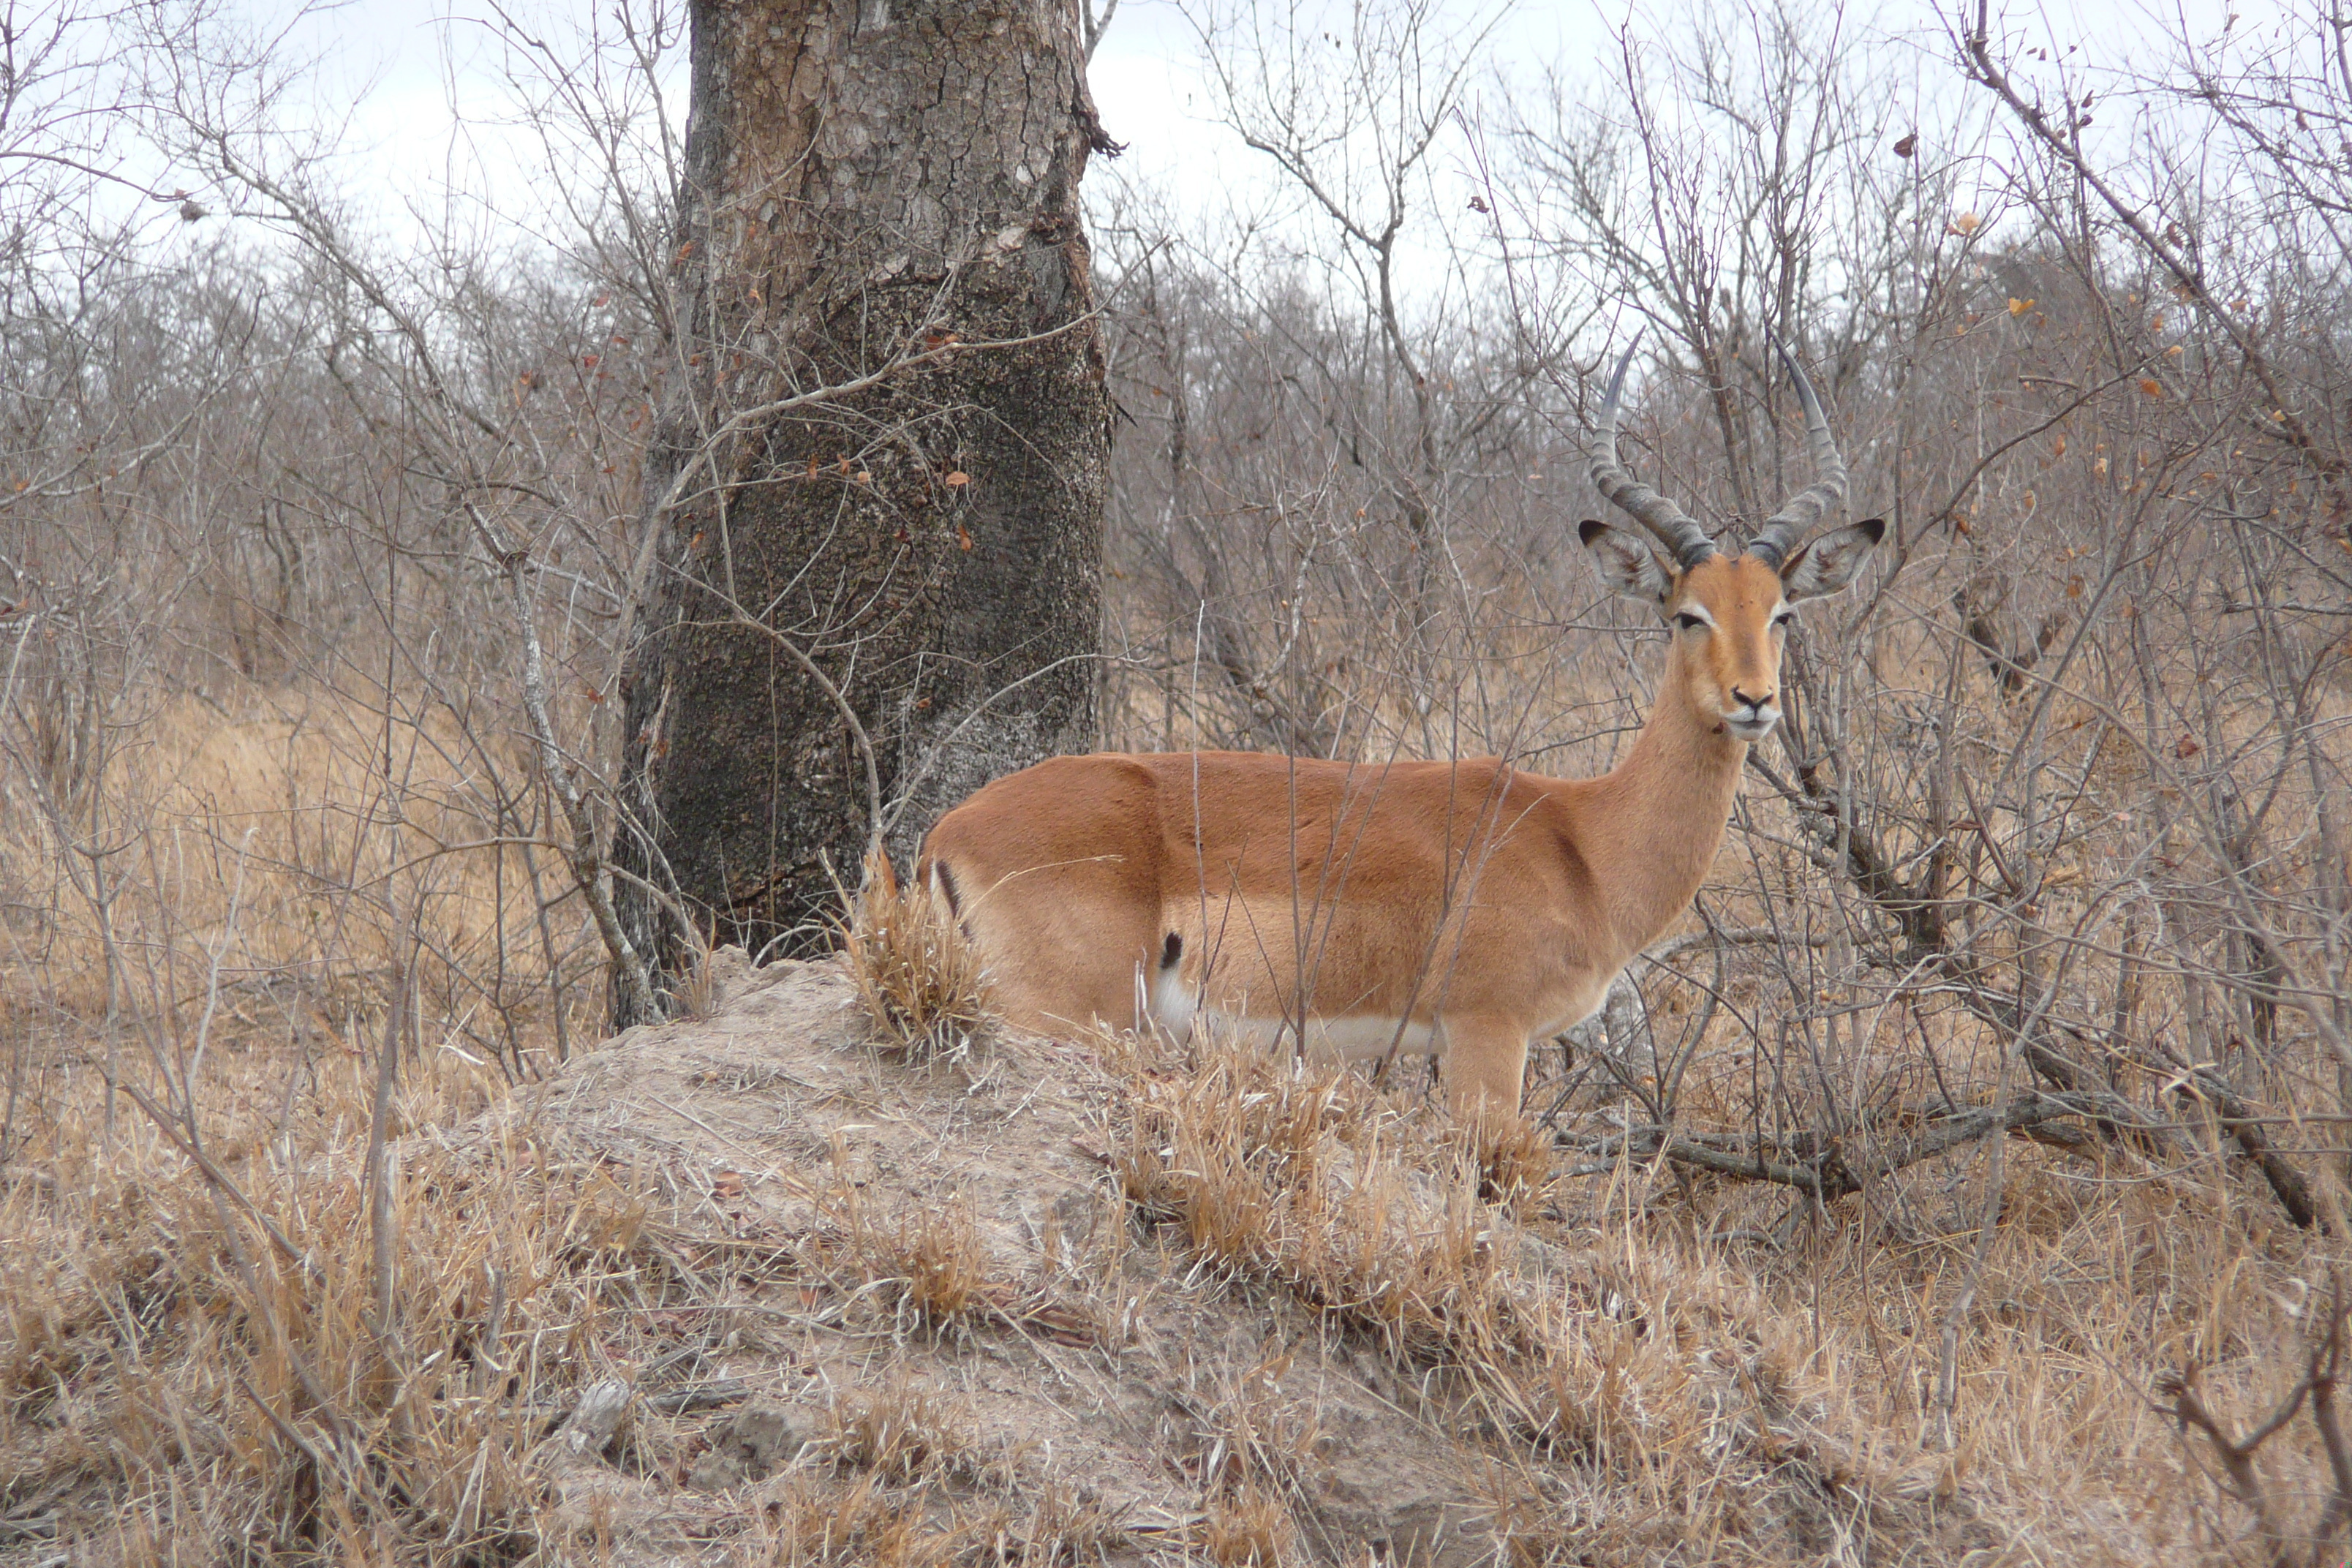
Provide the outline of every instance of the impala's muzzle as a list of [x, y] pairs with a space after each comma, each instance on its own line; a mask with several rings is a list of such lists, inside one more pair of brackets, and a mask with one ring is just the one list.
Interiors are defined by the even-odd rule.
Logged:
[[1762, 741], [1770, 734], [1782, 717], [1776, 696], [1768, 696], [1760, 700], [1750, 699], [1736, 689], [1731, 693], [1731, 704], [1725, 712], [1723, 725], [1725, 732], [1736, 739], [1752, 743]]

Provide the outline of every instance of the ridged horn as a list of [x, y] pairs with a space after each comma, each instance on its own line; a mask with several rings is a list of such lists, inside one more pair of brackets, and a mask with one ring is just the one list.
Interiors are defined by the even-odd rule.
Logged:
[[1767, 339], [1785, 364], [1805, 414], [1808, 449], [1817, 479], [1788, 500], [1757, 533], [1748, 549], [1778, 568], [1827, 513], [1843, 504], [1848, 476], [1825, 416], [1812, 386], [1795, 358], [1767, 324], [1764, 330]]
[[1611, 378], [1589, 449], [1590, 473], [1594, 486], [1606, 500], [1640, 523], [1662, 542], [1685, 571], [1715, 552], [1715, 545], [1699, 525], [1663, 495], [1632, 479], [1619, 462], [1616, 445], [1617, 424], [1622, 384], [1643, 332], [1638, 331]]

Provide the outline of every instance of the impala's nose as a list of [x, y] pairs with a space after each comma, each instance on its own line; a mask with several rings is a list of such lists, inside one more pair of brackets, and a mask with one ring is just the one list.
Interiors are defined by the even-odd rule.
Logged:
[[1773, 705], [1777, 694], [1769, 690], [1760, 696], [1753, 696], [1735, 686], [1730, 690], [1731, 704], [1724, 721], [1725, 731], [1736, 738], [1749, 742], [1762, 740], [1776, 726], [1780, 715]]

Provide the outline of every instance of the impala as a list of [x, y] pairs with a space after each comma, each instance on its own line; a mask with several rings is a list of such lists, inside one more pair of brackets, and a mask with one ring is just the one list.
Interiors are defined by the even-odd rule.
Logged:
[[1223, 752], [1062, 756], [992, 783], [940, 819], [925, 840], [922, 870], [981, 946], [1011, 1020], [1034, 1028], [1101, 1022], [1184, 1036], [1204, 1018], [1257, 1038], [1351, 1057], [1438, 1054], [1454, 1112], [1517, 1108], [1528, 1046], [1593, 1015], [1619, 971], [1687, 909], [1718, 851], [1748, 751], [1779, 722], [1781, 654], [1795, 604], [1843, 590], [1884, 531], [1875, 519], [1805, 536], [1843, 500], [1847, 475], [1815, 393], [1793, 358], [1781, 351], [1803, 409], [1815, 478], [1740, 548], [1719, 549], [1696, 522], [1620, 466], [1615, 428], [1631, 347], [1611, 378], [1588, 452], [1595, 488], [1656, 541], [1595, 520], [1579, 529], [1609, 589], [1654, 606], [1670, 630], [1666, 667], [1652, 714], [1620, 766], [1595, 779], [1542, 778], [1496, 758], [1373, 764]]

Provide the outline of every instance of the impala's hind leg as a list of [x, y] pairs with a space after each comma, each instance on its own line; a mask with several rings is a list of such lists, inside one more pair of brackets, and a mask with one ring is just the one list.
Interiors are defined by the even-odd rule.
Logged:
[[1139, 970], [1149, 975], [1163, 934], [1156, 909], [1128, 910], [1112, 890], [1087, 884], [1093, 879], [1073, 875], [1055, 879], [1011, 877], [991, 881], [965, 868], [954, 868], [946, 878], [965, 930], [980, 944], [1002, 1014], [1015, 1026], [1045, 1034], [1083, 1030], [1099, 1022], [1115, 1029], [1136, 1029], [1143, 1021], [1137, 980]]

